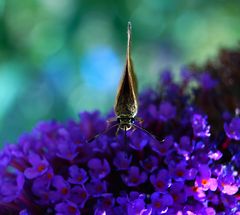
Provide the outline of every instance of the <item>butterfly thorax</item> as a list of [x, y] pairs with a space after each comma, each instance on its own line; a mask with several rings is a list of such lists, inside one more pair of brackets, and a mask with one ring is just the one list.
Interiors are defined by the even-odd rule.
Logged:
[[129, 115], [126, 115], [124, 114], [119, 116], [118, 115], [117, 120], [119, 124], [119, 128], [126, 131], [130, 130], [132, 127], [133, 122], [134, 124], [135, 118], [133, 116]]

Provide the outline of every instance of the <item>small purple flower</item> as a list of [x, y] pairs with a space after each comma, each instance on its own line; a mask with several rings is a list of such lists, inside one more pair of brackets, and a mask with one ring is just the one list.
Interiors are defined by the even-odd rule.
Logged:
[[152, 172], [158, 168], [158, 158], [156, 156], [150, 155], [150, 156], [145, 159], [146, 160], [140, 161], [141, 166], [148, 172]]
[[63, 177], [59, 175], [55, 175], [52, 180], [52, 184], [56, 189], [57, 190], [53, 191], [50, 192], [51, 198], [54, 201], [58, 201], [62, 199], [68, 199], [70, 195], [70, 185]]
[[207, 123], [207, 117], [205, 116], [203, 116], [199, 114], [194, 114], [192, 118], [192, 126], [194, 134], [197, 137], [209, 137], [210, 135], [210, 127]]
[[29, 179], [33, 179], [42, 175], [47, 172], [49, 165], [49, 164], [46, 159], [41, 159], [40, 156], [34, 153], [31, 153], [28, 158], [29, 163], [33, 166], [30, 168], [25, 169], [24, 173], [25, 177]]
[[24, 177], [22, 173], [17, 173], [15, 174], [11, 174], [7, 177], [8, 176], [2, 177], [1, 175], [0, 182], [0, 202], [7, 203], [11, 202], [18, 197], [21, 193], [25, 182]]
[[175, 180], [180, 181], [178, 180], [182, 181], [186, 180], [188, 178], [189, 172], [187, 168], [186, 167], [187, 163], [183, 161], [181, 162], [180, 163], [169, 166], [169, 171], [171, 175]]
[[183, 155], [186, 159], [187, 160], [189, 159], [189, 155], [193, 150], [193, 145], [192, 145], [190, 137], [186, 136], [182, 136], [180, 139], [178, 146], [177, 144], [176, 147], [178, 151], [178, 154]]
[[169, 175], [169, 173], [166, 169], [163, 169], [159, 170], [159, 171], [157, 175], [154, 174], [150, 176], [150, 181], [154, 187], [156, 191], [163, 193], [165, 193], [170, 185], [171, 185], [171, 179]]
[[101, 181], [98, 179], [94, 179], [94, 180], [86, 184], [86, 189], [90, 195], [94, 196], [92, 197], [97, 197], [101, 196], [105, 193], [107, 192], [107, 188], [106, 181]]
[[164, 83], [162, 84], [167, 84], [171, 83], [173, 79], [171, 71], [166, 69], [167, 70], [162, 71], [160, 75], [160, 80]]
[[118, 169], [119, 170], [124, 170], [128, 169], [132, 159], [132, 156], [128, 156], [125, 152], [120, 151], [119, 153], [118, 151], [113, 161], [113, 163]]
[[224, 171], [224, 173], [219, 176], [218, 179], [218, 188], [220, 189], [222, 193], [230, 195], [233, 195], [238, 192], [239, 186], [236, 184], [235, 179], [232, 173], [233, 172], [228, 171]]
[[110, 170], [110, 166], [107, 160], [105, 159], [101, 160], [97, 158], [93, 158], [88, 162], [88, 166], [90, 170], [89, 172], [92, 178], [99, 178], [101, 179], [105, 177], [109, 174]]
[[84, 184], [88, 179], [87, 174], [85, 170], [81, 168], [78, 168], [77, 165], [72, 165], [74, 166], [70, 166], [69, 169], [70, 179], [69, 177], [68, 182], [72, 183], [73, 184]]
[[70, 191], [70, 195], [69, 200], [70, 200], [76, 204], [79, 205], [80, 208], [83, 208], [85, 204], [89, 197], [89, 195], [87, 191], [84, 186], [74, 186]]
[[163, 142], [154, 141], [154, 140], [150, 143], [152, 150], [156, 152], [158, 154], [162, 156], [166, 155], [166, 154], [170, 153], [172, 146], [174, 142], [173, 138], [172, 136], [169, 136], [165, 137], [165, 138]]
[[173, 203], [173, 199], [171, 195], [167, 194], [163, 194], [159, 192], [154, 192], [151, 196], [151, 205], [153, 210], [153, 214], [159, 214], [166, 213], [168, 209], [168, 207], [172, 205]]
[[195, 185], [202, 188], [203, 191], [207, 191], [209, 188], [211, 191], [215, 191], [216, 190], [218, 185], [217, 180], [218, 179], [212, 178], [211, 177], [211, 172], [210, 168], [206, 165], [200, 165], [199, 168], [199, 176], [196, 177]]
[[179, 182], [175, 182], [171, 185], [169, 193], [170, 193], [173, 199], [175, 207], [177, 204], [180, 205], [186, 201], [187, 197], [185, 190], [184, 182], [182, 181], [177, 181]]
[[149, 136], [145, 134], [145, 133], [140, 130], [135, 130], [134, 132], [129, 135], [127, 135], [131, 137], [131, 142], [130, 140], [129, 146], [133, 148], [135, 150], [139, 151], [143, 150], [144, 147], [148, 144], [149, 140]]
[[97, 210], [99, 214], [100, 211], [107, 213], [105, 214], [108, 214], [108, 211], [112, 209], [114, 207], [115, 201], [115, 200], [112, 194], [110, 193], [105, 193], [107, 194], [103, 194], [97, 202], [96, 207], [98, 208], [95, 211], [95, 215]]
[[205, 193], [201, 187], [193, 186], [191, 187], [186, 187], [186, 192], [187, 196], [191, 196], [196, 200], [202, 202], [204, 202], [206, 198], [206, 194]]
[[51, 200], [50, 195], [50, 186], [52, 181], [53, 175], [53, 170], [50, 168], [47, 173], [42, 176], [41, 176], [37, 178], [33, 181], [32, 190], [33, 194], [39, 197], [39, 200], [37, 201], [40, 205], [44, 205], [48, 204]]
[[132, 187], [137, 186], [140, 184], [144, 183], [147, 179], [147, 174], [144, 172], [140, 172], [139, 168], [136, 166], [131, 166], [128, 171], [128, 175], [124, 175], [123, 173], [122, 178], [123, 182], [128, 186]]
[[58, 156], [61, 158], [71, 161], [78, 155], [78, 153], [76, 149], [77, 147], [77, 145], [70, 141], [68, 141], [62, 140], [61, 142], [60, 140], [57, 146], [58, 150], [57, 155]]
[[239, 140], [240, 140], [240, 118], [238, 117], [234, 117], [236, 118], [233, 118], [229, 124], [225, 123], [224, 125], [224, 129], [227, 135], [230, 139]]
[[80, 215], [80, 213], [76, 204], [70, 201], [66, 201], [61, 203], [60, 203], [55, 206], [56, 214], [57, 215]]
[[232, 208], [236, 207], [237, 203], [236, 205], [237, 201], [239, 206], [239, 199], [236, 198], [232, 195], [225, 194], [221, 193], [220, 198], [221, 204], [222, 202], [224, 206], [229, 209], [234, 209]]
[[159, 111], [159, 116], [160, 120], [162, 120], [164, 122], [168, 121], [169, 119], [173, 119], [175, 117], [176, 113], [176, 107], [174, 106], [170, 103], [166, 101], [167, 102], [163, 102], [160, 104]]
[[151, 215], [152, 213], [152, 208], [146, 208], [144, 198], [146, 197], [143, 195], [139, 195], [138, 197], [134, 199], [129, 201], [127, 204], [127, 214], [132, 215], [137, 215], [135, 214], [144, 215]]

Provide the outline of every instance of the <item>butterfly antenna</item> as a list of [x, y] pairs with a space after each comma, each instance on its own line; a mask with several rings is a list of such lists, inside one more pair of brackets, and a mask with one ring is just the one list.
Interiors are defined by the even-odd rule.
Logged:
[[91, 142], [100, 136], [106, 133], [112, 129], [113, 128], [117, 126], [119, 126], [118, 122], [117, 124], [114, 124], [114, 125], [110, 127], [105, 129], [104, 131], [99, 133], [87, 141], [89, 144]]
[[128, 35], [127, 42], [127, 56], [130, 56], [130, 52], [131, 38], [131, 33], [132, 27], [131, 22], [128, 22], [128, 26], [127, 35]]
[[157, 136], [154, 135], [145, 129], [135, 124], [133, 124], [134, 127], [141, 130], [151, 136], [151, 137], [159, 142], [164, 142], [164, 138], [163, 140], [159, 140]]

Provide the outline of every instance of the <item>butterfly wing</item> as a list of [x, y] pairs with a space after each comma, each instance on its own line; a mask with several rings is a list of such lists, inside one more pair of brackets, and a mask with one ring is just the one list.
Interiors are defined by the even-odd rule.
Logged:
[[114, 108], [116, 116], [120, 116], [135, 117], [137, 113], [138, 109], [137, 94], [137, 82], [132, 63], [130, 51], [131, 35], [131, 25], [129, 22], [128, 27], [128, 37], [127, 52], [126, 63], [122, 79], [121, 79], [117, 94]]

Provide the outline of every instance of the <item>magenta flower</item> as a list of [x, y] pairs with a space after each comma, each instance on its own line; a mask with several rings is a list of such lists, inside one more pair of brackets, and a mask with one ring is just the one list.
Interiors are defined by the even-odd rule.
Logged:
[[234, 176], [234, 172], [230, 169], [228, 168], [224, 168], [222, 173], [219, 175], [218, 180], [218, 187], [221, 191], [222, 193], [230, 195], [233, 195], [238, 192], [239, 188], [239, 184], [237, 184]]
[[206, 191], [209, 189], [212, 191], [215, 191], [217, 188], [218, 184], [217, 179], [213, 178], [211, 178], [211, 172], [210, 168], [206, 165], [200, 165], [199, 168], [199, 176], [196, 177], [195, 185], [202, 188], [205, 192]]

